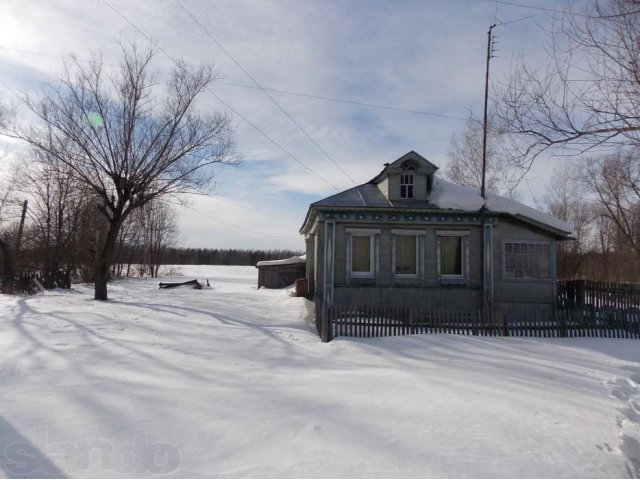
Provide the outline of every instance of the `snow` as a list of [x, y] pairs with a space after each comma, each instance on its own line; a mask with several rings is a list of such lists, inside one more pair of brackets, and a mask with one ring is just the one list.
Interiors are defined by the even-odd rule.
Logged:
[[465, 211], [477, 211], [484, 205], [490, 212], [505, 213], [522, 216], [571, 235], [573, 229], [571, 225], [547, 213], [535, 209], [514, 200], [493, 194], [487, 194], [486, 204], [476, 189], [457, 185], [436, 177], [432, 190], [430, 199], [432, 203], [441, 208]]
[[287, 259], [274, 260], [266, 261], [261, 261], [257, 262], [256, 266], [258, 267], [265, 266], [286, 265], [301, 264], [306, 262], [306, 255], [301, 256], [294, 256]]
[[179, 266], [182, 276], [165, 277], [162, 281], [209, 278], [211, 290], [158, 290], [157, 279], [131, 279], [110, 284], [110, 302], [91, 301], [91, 286], [80, 285], [69, 291], [52, 291], [28, 297], [0, 296], [0, 476], [23, 477], [52, 475], [78, 477], [134, 476], [319, 477], [627, 477], [640, 475], [640, 344], [637, 340], [501, 338], [432, 335], [363, 339], [339, 338], [327, 344], [320, 343], [311, 323], [312, 302], [290, 296], [286, 290], [257, 290], [257, 272], [254, 267]]

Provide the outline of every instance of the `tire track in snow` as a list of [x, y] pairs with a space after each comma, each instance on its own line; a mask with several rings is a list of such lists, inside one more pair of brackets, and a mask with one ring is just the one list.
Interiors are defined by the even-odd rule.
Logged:
[[627, 377], [618, 377], [611, 381], [614, 386], [612, 392], [612, 396], [623, 402], [624, 406], [619, 409], [619, 414], [617, 421], [621, 431], [620, 437], [621, 437], [620, 451], [625, 458], [627, 470], [631, 478], [640, 478], [640, 366], [634, 365], [620, 367], [627, 372]]

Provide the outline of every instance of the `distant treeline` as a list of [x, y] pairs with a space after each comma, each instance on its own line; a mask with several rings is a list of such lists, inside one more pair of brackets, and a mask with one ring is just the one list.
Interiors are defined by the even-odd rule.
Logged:
[[163, 263], [167, 265], [254, 265], [259, 261], [283, 259], [301, 255], [305, 252], [288, 250], [255, 250], [221, 249], [185, 248], [168, 247], [164, 255]]

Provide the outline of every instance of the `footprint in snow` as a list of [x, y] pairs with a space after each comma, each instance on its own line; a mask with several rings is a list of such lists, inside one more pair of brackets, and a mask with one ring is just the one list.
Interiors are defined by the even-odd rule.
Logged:
[[631, 478], [640, 478], [640, 442], [636, 439], [627, 435], [623, 435], [622, 439], [623, 439], [620, 449], [627, 459], [627, 470]]
[[620, 400], [625, 401], [629, 400], [633, 395], [640, 393], [637, 388], [632, 381], [625, 378], [617, 378], [609, 382], [616, 386], [612, 391], [612, 395]]
[[625, 457], [627, 470], [631, 478], [640, 478], [640, 368], [636, 366], [625, 366], [621, 368], [629, 372], [628, 378], [616, 378], [610, 382], [615, 386], [612, 391], [612, 396], [626, 403], [623, 407], [617, 410], [622, 415], [617, 417], [617, 425], [621, 430], [620, 434], [621, 442], [619, 450]]
[[612, 447], [606, 442], [601, 445], [597, 444], [594, 446], [600, 450], [606, 453], [613, 453], [614, 449], [613, 451]]

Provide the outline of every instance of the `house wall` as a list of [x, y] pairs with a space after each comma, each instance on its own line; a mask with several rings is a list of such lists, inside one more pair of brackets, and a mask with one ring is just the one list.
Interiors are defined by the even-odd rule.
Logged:
[[[481, 303], [480, 249], [481, 243], [481, 231], [478, 225], [421, 225], [414, 223], [398, 223], [382, 225], [374, 223], [341, 223], [336, 223], [334, 298], [336, 302], [369, 305], [384, 305], [396, 307], [409, 306], [428, 309], [443, 308], [468, 309], [480, 308]], [[469, 231], [469, 248], [468, 279], [465, 286], [454, 285], [446, 286], [441, 284], [437, 269], [437, 249], [436, 234], [437, 230], [456, 230]], [[361, 228], [380, 229], [380, 237], [378, 259], [378, 276], [374, 279], [356, 279], [348, 277], [347, 252], [347, 232], [348, 228]], [[409, 230], [424, 233], [423, 268], [423, 277], [415, 279], [399, 279], [392, 274], [392, 230]]]
[[[498, 312], [526, 307], [539, 306], [541, 310], [545, 310], [547, 305], [555, 306], [556, 300], [556, 261], [555, 257], [556, 251], [554, 237], [542, 231], [533, 229], [522, 222], [506, 218], [501, 218], [493, 230], [493, 294], [495, 310]], [[544, 242], [550, 244], [551, 264], [551, 277], [547, 280], [530, 280], [508, 279], [503, 277], [504, 257], [504, 248], [503, 244], [505, 240], [523, 240]]]
[[[314, 275], [314, 296], [317, 298], [322, 298], [323, 293], [324, 271], [324, 245], [325, 241], [324, 230], [324, 222], [318, 222], [315, 229], [314, 253], [312, 257], [314, 265], [313, 267]], [[307, 263], [311, 259], [307, 256]]]
[[389, 197], [389, 180], [390, 179], [386, 178], [385, 179], [378, 183], [377, 186], [378, 188], [384, 196], [388, 199]]
[[[428, 309], [435, 308], [473, 309], [481, 307], [481, 230], [478, 224], [470, 225], [466, 224], [446, 225], [393, 222], [393, 224], [372, 222], [336, 221], [334, 273], [334, 302], [370, 305], [411, 306]], [[493, 224], [493, 294], [495, 310], [500, 314], [507, 310], [534, 306], [544, 310], [554, 308], [556, 300], [555, 242], [550, 235], [515, 220], [500, 216]], [[516, 280], [503, 278], [503, 240], [549, 241], [551, 254], [551, 278], [547, 280]], [[438, 277], [436, 230], [469, 230], [468, 278], [465, 285], [443, 285]], [[347, 255], [347, 228], [368, 228], [380, 230], [378, 262], [378, 276], [374, 279], [360, 279], [348, 278]], [[392, 229], [413, 230], [424, 233], [424, 274], [422, 278], [407, 280], [394, 278], [392, 271]], [[315, 255], [307, 255], [308, 262], [314, 257], [318, 259], [308, 271], [314, 272], [315, 294], [322, 296], [324, 265], [324, 222], [319, 221], [315, 230], [316, 238]]]
[[317, 238], [316, 234], [310, 234], [306, 236], [305, 241], [306, 267], [306, 276], [308, 283], [308, 290], [310, 296], [315, 292], [315, 246]]
[[468, 310], [479, 309], [481, 305], [481, 288], [456, 287], [346, 287], [334, 287], [334, 304], [345, 306], [351, 305], [384, 306], [395, 308], [419, 308], [427, 310], [441, 309], [456, 310]]

